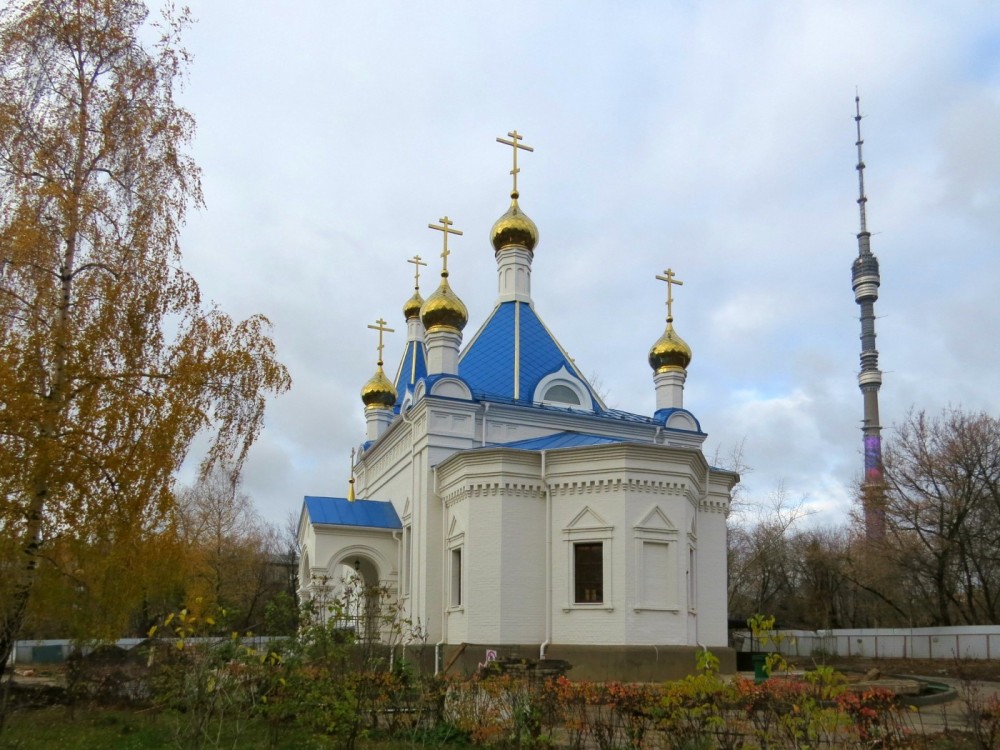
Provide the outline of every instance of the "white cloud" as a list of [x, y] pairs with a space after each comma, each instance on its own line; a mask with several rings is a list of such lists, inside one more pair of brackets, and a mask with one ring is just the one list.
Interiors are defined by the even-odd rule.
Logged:
[[403, 349], [402, 303], [411, 293], [408, 256], [432, 259], [424, 289], [432, 288], [440, 238], [424, 227], [447, 212], [464, 231], [450, 262], [454, 287], [470, 307], [470, 334], [490, 312], [496, 270], [486, 233], [507, 206], [509, 154], [492, 140], [516, 126], [537, 150], [521, 160], [522, 206], [540, 227], [532, 287], [539, 312], [586, 373], [599, 372], [619, 408], [651, 413], [654, 393], [645, 354], [663, 327], [663, 289], [652, 277], [670, 265], [686, 284], [676, 294], [677, 329], [694, 350], [685, 399], [717, 446], [745, 439], [753, 489], [766, 494], [782, 479], [791, 495], [806, 496], [824, 520], [843, 516], [860, 462], [859, 324], [849, 280], [857, 227], [853, 94], [862, 91], [870, 223], [883, 274], [877, 332], [886, 382], [881, 397], [883, 424], [898, 421], [913, 403], [933, 411], [949, 403], [999, 411], [993, 384], [1000, 354], [989, 342], [1000, 324], [991, 281], [997, 277], [1000, 66], [996, 61], [1000, 9], [973, 2], [802, 3], [517, 3], [487, 12], [474, 3], [344, 4], [297, 2], [193, 3], [199, 21], [187, 38], [196, 60], [183, 99], [200, 123], [194, 154], [204, 169], [208, 210], [191, 216], [183, 241], [186, 265], [201, 281], [204, 293], [236, 316], [262, 312], [273, 320], [275, 341], [295, 380], [293, 392], [272, 403], [264, 436], [247, 465], [246, 489], [278, 521], [307, 494], [342, 494], [349, 450], [364, 437], [358, 390], [374, 368], [375, 343], [366, 323], [384, 315], [397, 330], [387, 341], [389, 370]]

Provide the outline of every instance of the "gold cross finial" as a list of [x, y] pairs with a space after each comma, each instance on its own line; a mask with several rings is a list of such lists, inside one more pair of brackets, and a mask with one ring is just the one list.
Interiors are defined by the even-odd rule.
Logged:
[[524, 137], [515, 130], [508, 133], [511, 140], [507, 140], [501, 137], [497, 137], [495, 141], [512, 147], [513, 153], [513, 167], [510, 173], [513, 177], [513, 184], [512, 197], [516, 199], [519, 195], [517, 185], [517, 175], [520, 171], [517, 165], [517, 153], [519, 149], [531, 152], [535, 149], [532, 147], [519, 143]]
[[667, 322], [671, 324], [673, 320], [672, 313], [672, 285], [683, 285], [683, 282], [675, 279], [675, 273], [669, 268], [664, 271], [664, 275], [657, 275], [656, 278], [667, 283]]
[[383, 362], [383, 350], [384, 346], [383, 339], [383, 333], [388, 332], [394, 332], [394, 329], [386, 327], [387, 321], [381, 318], [377, 320], [375, 325], [368, 324], [367, 328], [379, 331], [378, 358], [378, 366], [382, 368]]
[[419, 283], [420, 267], [429, 265], [427, 263], [422, 261], [421, 256], [417, 255], [407, 261], [415, 266], [415, 290], [419, 292]]
[[350, 468], [349, 491], [347, 500], [350, 502], [354, 502], [356, 498], [354, 489], [355, 481], [353, 474], [353, 468], [356, 449], [352, 447], [351, 451]]
[[446, 216], [439, 219], [441, 225], [428, 224], [429, 228], [443, 232], [443, 249], [441, 255], [443, 260], [442, 277], [447, 278], [448, 274], [447, 265], [447, 258], [450, 253], [448, 246], [448, 235], [452, 234], [461, 236], [464, 233], [460, 230], [452, 229], [453, 222]]

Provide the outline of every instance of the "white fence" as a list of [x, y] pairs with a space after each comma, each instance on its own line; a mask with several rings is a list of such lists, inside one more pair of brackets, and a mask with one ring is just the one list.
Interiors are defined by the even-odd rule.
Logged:
[[[849, 657], [937, 659], [1000, 659], [1000, 626], [956, 626], [951, 627], [855, 629], [843, 629], [812, 631], [788, 630], [779, 631], [780, 651], [788, 656], [819, 656], [823, 655]], [[744, 631], [742, 641], [737, 640], [739, 650], [751, 651], [750, 633]], [[775, 651], [775, 644], [767, 644], [757, 649], [764, 651]]]
[[[780, 639], [780, 652], [790, 656], [834, 656], [884, 658], [953, 659], [1000, 659], [1000, 626], [958, 626], [952, 627], [917, 628], [845, 629], [815, 631], [793, 630], [778, 631]], [[29, 641], [17, 641], [11, 661], [19, 665], [63, 661], [75, 647], [71, 640], [33, 640]], [[749, 632], [736, 633], [737, 650], [754, 651]], [[118, 646], [129, 650], [144, 639], [133, 638], [116, 641]], [[270, 639], [265, 636], [242, 640], [259, 648]], [[775, 651], [773, 642], [761, 646], [756, 644], [756, 650]], [[83, 651], [88, 652], [92, 647], [84, 646]]]
[[[85, 654], [90, 653], [98, 644], [80, 643], [65, 639], [56, 639], [52, 640], [20, 640], [16, 642], [8, 663], [21, 666], [35, 664], [63, 662], [73, 651], [78, 650]], [[266, 643], [277, 638], [265, 636], [255, 636], [251, 638], [240, 638], [241, 643], [261, 650]], [[128, 650], [148, 640], [139, 638], [124, 638], [114, 642], [118, 647]], [[187, 640], [192, 643], [219, 643], [219, 638], [192, 638]]]

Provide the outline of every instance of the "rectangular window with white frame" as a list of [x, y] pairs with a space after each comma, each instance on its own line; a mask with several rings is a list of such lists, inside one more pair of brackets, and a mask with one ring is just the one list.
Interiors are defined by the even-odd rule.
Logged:
[[457, 547], [450, 550], [450, 572], [451, 584], [450, 605], [453, 609], [461, 607], [463, 602], [462, 571], [462, 547]]
[[640, 573], [639, 578], [641, 588], [640, 595], [641, 607], [649, 609], [670, 609], [674, 604], [674, 583], [672, 579], [674, 568], [671, 564], [671, 543], [663, 541], [642, 540], [641, 545]]
[[574, 560], [574, 604], [604, 604], [604, 546], [602, 542], [578, 542], [573, 544]]
[[412, 526], [408, 524], [404, 527], [403, 534], [402, 567], [402, 579], [401, 583], [402, 593], [404, 597], [409, 596], [411, 588], [411, 578], [412, 562], [411, 558], [412, 550]]
[[636, 611], [677, 611], [680, 607], [679, 599], [683, 591], [678, 580], [679, 571], [683, 571], [684, 560], [680, 559], [681, 549], [677, 527], [660, 507], [656, 506], [634, 527], [636, 575], [635, 601], [633, 605]]
[[691, 613], [697, 611], [697, 556], [695, 547], [689, 547], [688, 582], [688, 608]]
[[578, 609], [600, 609], [612, 611], [614, 602], [611, 569], [613, 554], [613, 542], [614, 527], [590, 507], [585, 505], [562, 531], [566, 546], [566, 598], [563, 611]]

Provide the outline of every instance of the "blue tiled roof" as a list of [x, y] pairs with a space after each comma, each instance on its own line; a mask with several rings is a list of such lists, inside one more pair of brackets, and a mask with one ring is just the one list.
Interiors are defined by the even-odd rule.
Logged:
[[530, 451], [598, 445], [627, 442], [621, 439], [583, 433], [561, 432], [546, 436], [516, 441], [492, 447], [503, 447]]
[[396, 409], [398, 410], [403, 401], [407, 388], [412, 388], [418, 380], [426, 376], [427, 372], [425, 349], [424, 344], [418, 341], [408, 341], [394, 383], [397, 392]]
[[352, 502], [344, 498], [316, 497], [306, 496], [304, 500], [308, 515], [312, 523], [390, 529], [401, 529], [402, 525], [391, 502], [360, 500]]
[[[462, 355], [459, 364], [459, 374], [467, 381], [474, 392], [511, 399], [517, 403], [531, 403], [535, 389], [542, 378], [564, 367], [586, 384], [586, 380], [569, 359], [530, 306], [519, 302], [504, 302], [497, 306]], [[517, 395], [514, 390], [515, 354], [519, 371]], [[600, 406], [587, 383], [592, 399], [592, 408], [599, 410]]]

